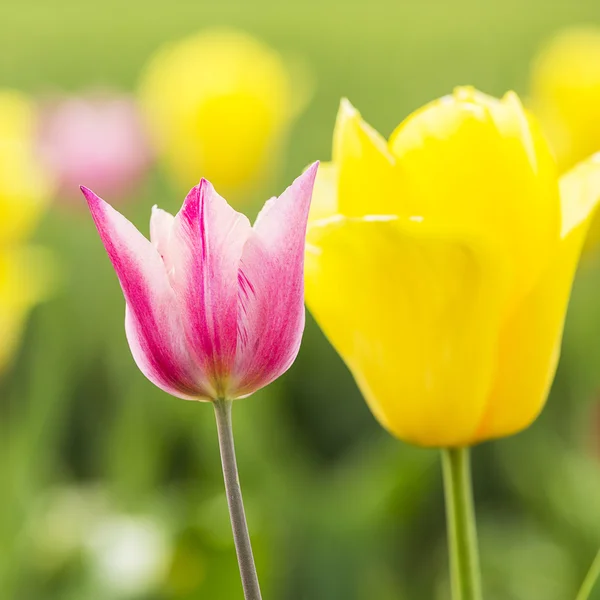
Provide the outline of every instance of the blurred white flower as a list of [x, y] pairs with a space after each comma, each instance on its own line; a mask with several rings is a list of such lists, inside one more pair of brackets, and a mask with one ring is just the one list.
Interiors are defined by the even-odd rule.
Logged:
[[82, 548], [84, 542], [89, 536], [99, 515], [107, 513], [107, 499], [103, 489], [95, 487], [85, 488], [66, 486], [51, 491], [42, 499], [33, 514], [28, 530], [36, 563], [42, 570], [53, 570], [72, 559]]
[[119, 515], [111, 515], [97, 522], [91, 533], [87, 544], [96, 578], [101, 584], [119, 597], [134, 597], [156, 588], [164, 579], [170, 562], [172, 551], [166, 531], [156, 520], [146, 517]]

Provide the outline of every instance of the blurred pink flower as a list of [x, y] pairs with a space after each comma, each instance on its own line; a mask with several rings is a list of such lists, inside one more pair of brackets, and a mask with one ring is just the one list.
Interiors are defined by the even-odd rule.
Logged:
[[305, 320], [303, 275], [306, 225], [317, 166], [316, 162], [280, 196], [267, 202], [252, 227], [246, 217], [232, 209], [205, 178], [191, 190], [177, 216], [156, 208], [152, 211], [149, 241], [122, 215], [88, 189], [82, 188], [102, 240], [120, 281], [126, 302], [126, 333], [135, 362], [150, 381], [172, 395], [189, 400], [235, 399], [251, 394], [283, 374], [291, 365], [299, 350]]
[[43, 108], [40, 122], [39, 147], [42, 157], [54, 174], [58, 186], [57, 193], [59, 198], [73, 199], [78, 198], [79, 186], [84, 182], [105, 194], [120, 200], [134, 190], [150, 166], [152, 157], [148, 140], [135, 102], [126, 95], [98, 95], [72, 97], [49, 103]]

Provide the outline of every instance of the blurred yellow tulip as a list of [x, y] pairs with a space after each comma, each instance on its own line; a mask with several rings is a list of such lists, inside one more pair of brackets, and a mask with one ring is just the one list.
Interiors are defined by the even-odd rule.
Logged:
[[[565, 30], [553, 38], [542, 50], [533, 63], [531, 83], [531, 108], [539, 118], [557, 157], [559, 170], [563, 172], [600, 149], [600, 27], [580, 27]], [[594, 250], [600, 246], [600, 215], [591, 224], [587, 242], [587, 250]]]
[[151, 60], [142, 78], [140, 93], [142, 106], [159, 153], [171, 174], [186, 190], [197, 182], [201, 176], [211, 180], [221, 194], [234, 197], [260, 184], [277, 163], [289, 126], [307, 101], [308, 85], [301, 86], [301, 73], [292, 81], [292, 73], [280, 55], [259, 41], [244, 33], [231, 30], [210, 30], [161, 48]]
[[585, 232], [600, 196], [600, 157], [577, 168], [559, 182], [553, 157], [535, 121], [525, 112], [514, 92], [498, 100], [469, 88], [458, 88], [454, 94], [432, 102], [405, 119], [387, 141], [369, 126], [346, 100], [342, 102], [334, 134], [332, 162], [319, 170], [308, 234], [306, 258], [306, 299], [311, 312], [352, 372], [373, 413], [385, 428], [401, 439], [423, 446], [456, 447], [511, 434], [528, 426], [542, 409], [554, 376], [571, 286]]
[[36, 120], [34, 106], [28, 98], [16, 92], [0, 90], [0, 372], [4, 369], [18, 340], [29, 309], [43, 297], [47, 289], [50, 277], [49, 273], [51, 262], [44, 250], [31, 247], [24, 244], [34, 227], [50, 196], [52, 185], [38, 162], [35, 153]]
[[36, 121], [34, 104], [25, 96], [17, 92], [0, 90], [0, 247], [18, 242], [28, 236], [31, 232], [50, 197], [51, 186], [47, 174], [40, 166], [35, 154]]
[[51, 282], [53, 266], [49, 255], [45, 249], [29, 246], [18, 246], [10, 249], [0, 249], [0, 374], [8, 363], [19, 340], [29, 310], [47, 295], [48, 289]]
[[559, 169], [563, 171], [600, 150], [600, 28], [570, 28], [557, 36], [542, 50], [533, 63], [531, 86], [531, 106], [541, 122], [557, 156]]

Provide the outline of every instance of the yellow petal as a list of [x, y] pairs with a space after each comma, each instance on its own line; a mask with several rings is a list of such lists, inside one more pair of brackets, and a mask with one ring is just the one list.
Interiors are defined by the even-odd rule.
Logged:
[[0, 244], [13, 243], [27, 236], [35, 224], [50, 197], [51, 191], [50, 179], [37, 160], [34, 147], [36, 119], [34, 105], [26, 96], [13, 91], [0, 91]]
[[0, 373], [6, 365], [18, 342], [24, 325], [27, 314], [34, 305], [46, 297], [56, 276], [56, 272], [53, 260], [49, 253], [41, 249], [33, 247], [21, 247], [0, 251]]
[[500, 336], [498, 369], [487, 410], [478, 433], [479, 440], [508, 435], [527, 427], [538, 415], [545, 403], [554, 375], [559, 355], [566, 309], [578, 260], [588, 227], [600, 198], [600, 155], [580, 165], [564, 176], [560, 181], [562, 221], [561, 241], [549, 268], [503, 328]]
[[319, 219], [327, 218], [337, 213], [337, 200], [338, 168], [333, 162], [328, 163], [320, 163], [317, 174], [313, 190], [309, 219], [311, 222]]
[[345, 98], [341, 103], [335, 127], [333, 145], [333, 162], [338, 166], [338, 212], [348, 216], [361, 216], [369, 214], [398, 214], [399, 205], [399, 182], [395, 166], [395, 159], [388, 150], [386, 140], [363, 120], [358, 112]]
[[391, 136], [389, 146], [398, 163], [402, 178], [402, 197], [413, 213], [423, 216], [426, 222], [443, 223], [475, 232], [501, 247], [511, 264], [514, 282], [511, 302], [513, 306], [530, 291], [533, 284], [545, 269], [558, 241], [560, 226], [559, 201], [556, 168], [549, 149], [536, 124], [524, 111], [516, 95], [509, 93], [500, 101], [469, 88], [458, 88], [454, 94], [429, 104], [406, 119]]
[[532, 73], [531, 92], [531, 101], [533, 109], [540, 119], [557, 155], [561, 171], [570, 167], [600, 149], [600, 28], [587, 26], [566, 29], [553, 38], [534, 61]]
[[402, 223], [396, 218], [349, 218], [338, 216], [309, 226], [306, 260], [306, 300], [312, 313], [353, 374], [372, 411], [384, 427], [401, 439], [425, 446], [449, 446], [470, 443], [482, 417], [494, 366], [496, 336], [505, 289], [502, 271], [493, 254], [474, 240], [437, 231], [427, 230], [420, 223]]
[[[563, 175], [562, 186], [566, 185], [565, 182], [569, 182], [573, 189], [570, 195], [579, 199], [583, 206], [585, 206], [586, 199], [593, 198], [594, 190], [600, 189], [600, 173], [597, 166], [600, 161], [600, 152], [585, 161], [572, 170], [571, 176], [567, 177]], [[590, 256], [596, 253], [600, 247], [600, 210], [595, 210], [590, 222], [585, 241], [583, 253]], [[575, 177], [573, 173], [579, 173], [580, 177]]]

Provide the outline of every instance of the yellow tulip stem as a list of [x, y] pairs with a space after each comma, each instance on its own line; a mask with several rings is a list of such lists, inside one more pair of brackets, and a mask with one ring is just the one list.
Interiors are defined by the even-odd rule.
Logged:
[[226, 493], [233, 533], [245, 600], [261, 600], [261, 594], [251, 544], [245, 513], [236, 460], [232, 423], [232, 400], [224, 399], [218, 399], [213, 402], [215, 411], [219, 443]]
[[452, 595], [452, 600], [482, 600], [478, 549], [470, 466], [469, 448], [449, 448], [442, 450], [442, 461], [447, 519], [448, 542], [450, 559]]

